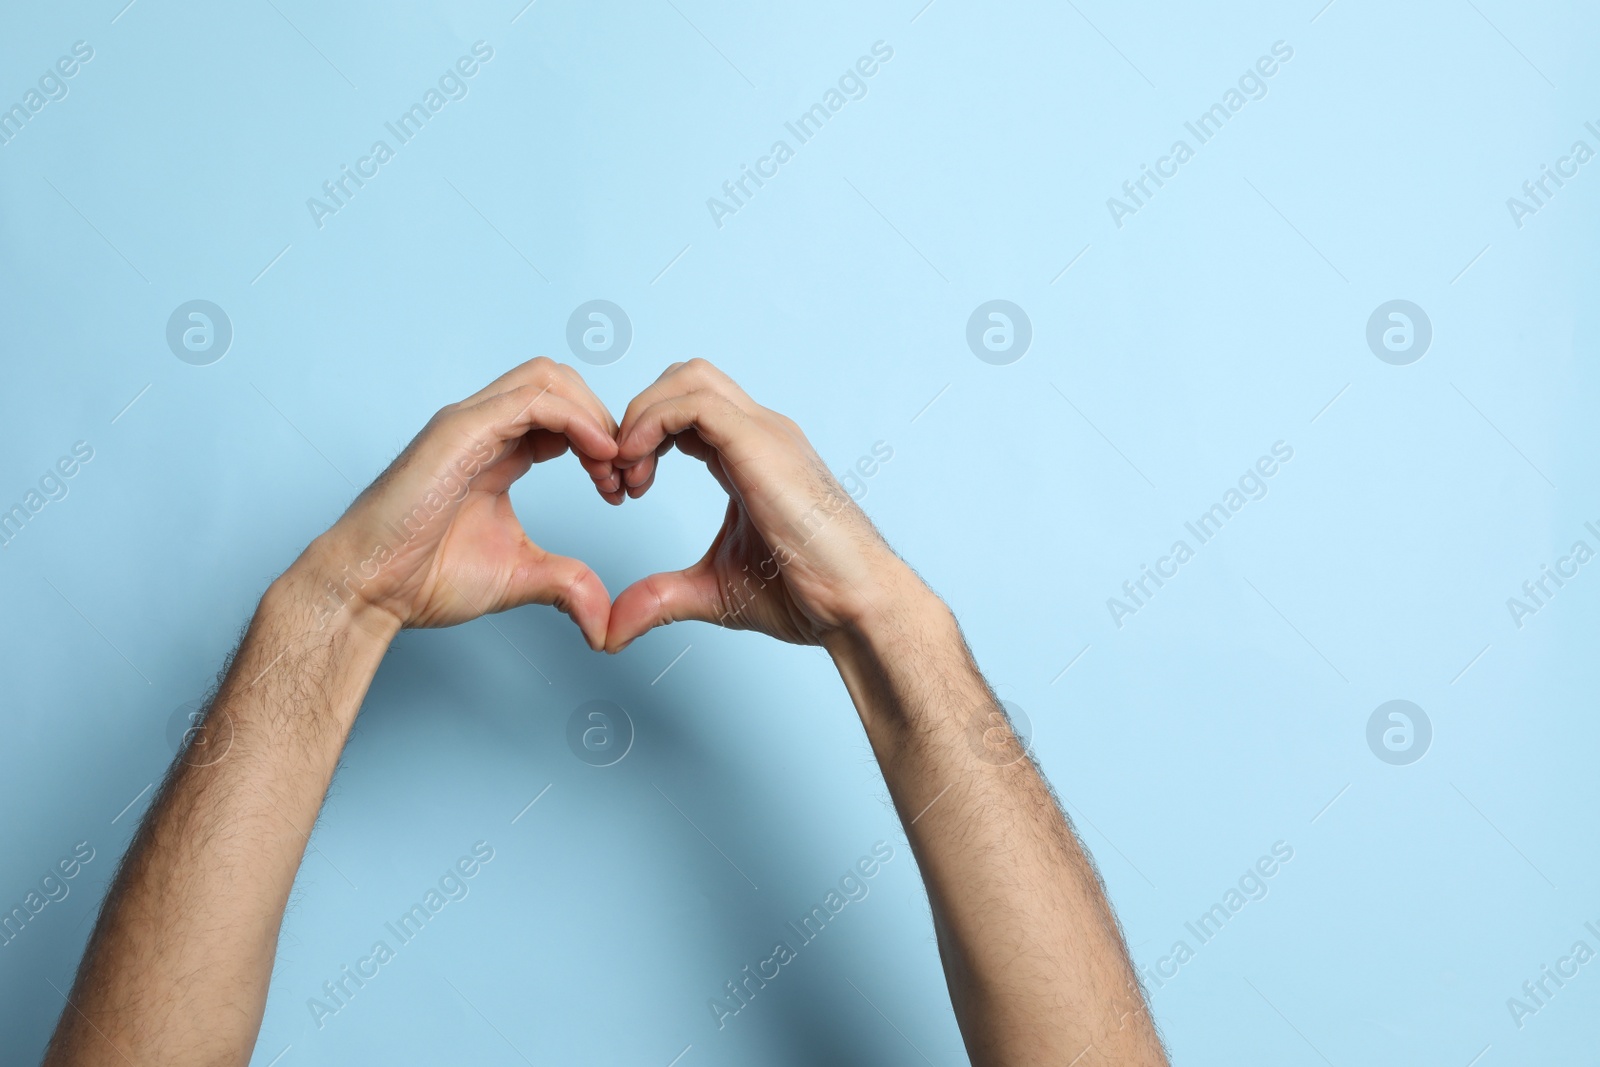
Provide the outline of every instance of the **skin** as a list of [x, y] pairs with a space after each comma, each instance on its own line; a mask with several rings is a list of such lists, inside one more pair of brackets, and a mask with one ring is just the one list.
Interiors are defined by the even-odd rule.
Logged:
[[[389, 643], [402, 627], [446, 626], [529, 603], [550, 604], [574, 618], [591, 647], [616, 652], [653, 627], [693, 619], [821, 647], [831, 656], [857, 709], [925, 879], [955, 1014], [973, 1064], [1152, 1065], [1167, 1063], [1095, 868], [980, 673], [949, 610], [893, 552], [829, 472], [794, 421], [757, 404], [720, 371], [700, 359], [673, 366], [630, 404], [619, 426], [573, 369], [540, 358], [515, 369], [471, 398], [442, 410], [375, 484], [267, 590], [194, 738], [173, 766], [114, 878], [45, 1060], [45, 1064], [247, 1064], [262, 1020], [282, 915], [312, 827], [362, 700]], [[615, 504], [651, 489], [660, 456], [673, 447], [704, 462], [731, 498], [722, 528], [699, 563], [635, 582], [612, 601], [589, 567], [531, 544], [512, 511], [505, 491], [533, 464], [573, 451], [603, 497]]]

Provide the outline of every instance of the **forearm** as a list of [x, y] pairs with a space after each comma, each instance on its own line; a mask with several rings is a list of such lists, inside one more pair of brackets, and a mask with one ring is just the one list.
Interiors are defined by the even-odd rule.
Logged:
[[1114, 917], [1096, 873], [1050, 790], [1008, 729], [998, 703], [974, 664], [952, 615], [936, 597], [908, 576], [900, 593], [883, 601], [868, 623], [837, 636], [828, 646], [858, 709], [925, 879], [951, 996], [969, 1053], [976, 1064], [1165, 1064]]
[[261, 1022], [283, 910], [345, 740], [393, 631], [381, 620], [341, 612], [320, 626], [304, 564], [298, 564], [264, 596], [193, 745], [181, 752], [130, 847], [104, 904], [45, 1064], [247, 1063]]

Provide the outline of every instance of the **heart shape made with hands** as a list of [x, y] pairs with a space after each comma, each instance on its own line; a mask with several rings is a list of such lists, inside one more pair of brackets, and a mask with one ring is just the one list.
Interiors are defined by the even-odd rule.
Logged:
[[[650, 628], [677, 621], [695, 620], [760, 631], [793, 643], [814, 643], [849, 614], [851, 598], [874, 579], [881, 541], [792, 420], [757, 404], [724, 374], [701, 359], [673, 365], [631, 402], [619, 424], [574, 369], [541, 357], [509, 372], [477, 394], [442, 410], [376, 484], [353, 505], [346, 518], [369, 527], [354, 543], [371, 544], [370, 528], [405, 529], [420, 497], [442, 522], [423, 523], [380, 563], [394, 577], [374, 595], [404, 627], [445, 626], [528, 603], [553, 605], [574, 619], [591, 647], [617, 653]], [[685, 569], [651, 574], [629, 585], [613, 601], [595, 572], [580, 560], [549, 553], [531, 541], [512, 510], [507, 490], [533, 465], [572, 451], [603, 498], [615, 506], [652, 490], [660, 458], [673, 448], [703, 462], [730, 497], [724, 520], [703, 557]], [[856, 527], [851, 536], [840, 536], [840, 525]]]

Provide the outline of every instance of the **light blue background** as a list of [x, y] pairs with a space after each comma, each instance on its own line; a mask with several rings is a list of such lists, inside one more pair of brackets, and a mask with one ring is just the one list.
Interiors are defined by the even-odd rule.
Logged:
[[[867, 484], [866, 509], [957, 612], [996, 690], [1030, 717], [1036, 752], [1098, 862], [1140, 968], [1150, 968], [1274, 841], [1295, 856], [1151, 1001], [1177, 1063], [1531, 1065], [1574, 1060], [1600, 1037], [1600, 964], [1590, 964], [1519, 1030], [1505, 1003], [1599, 921], [1593, 651], [1600, 564], [1592, 564], [1519, 629], [1505, 603], [1597, 522], [1595, 244], [1600, 163], [1590, 163], [1519, 229], [1505, 202], [1600, 120], [1592, 7], [1487, 0], [1220, 5], [821, 3], [778, 9], [704, 1], [406, 4], [95, 2], [11, 7], [0, 17], [0, 104], [9, 105], [79, 39], [95, 56], [0, 154], [0, 507], [10, 507], [79, 439], [95, 456], [1, 554], [0, 902], [7, 911], [79, 840], [97, 857], [0, 955], [5, 1062], [37, 1062], [109, 876], [168, 761], [168, 718], [204, 692], [263, 588], [438, 408], [539, 352], [566, 359], [566, 317], [592, 297], [624, 306], [636, 333], [625, 359], [585, 374], [617, 412], [671, 360], [706, 355], [803, 426], [836, 472], [885, 441], [895, 456]], [[565, 618], [528, 608], [446, 632], [403, 634], [376, 679], [292, 898], [255, 1062], [768, 1064], [964, 1062], [915, 869], [844, 690], [821, 654], [692, 624], [649, 634], [616, 660], [588, 654]], [[535, 469], [513, 494], [534, 539], [592, 562], [610, 589], [700, 555], [723, 505], [702, 468], [674, 458], [647, 499], [610, 510], [570, 461]], [[881, 838], [898, 850], [870, 891], [720, 1033], [706, 1004]], [[479, 39], [495, 50], [468, 88], [320, 230], [304, 204]], [[478, 840], [496, 859], [321, 1030], [306, 1004]], [[895, 56], [740, 212], [715, 227], [705, 204], [879, 39]], [[1280, 439], [1295, 458], [1120, 630], [1105, 604]], [[1295, 52], [1253, 100], [1120, 230], [1105, 205], [1278, 40]], [[629, 708], [638, 738], [622, 763], [596, 770], [568, 752], [566, 716], [590, 698]], [[165, 346], [168, 314], [195, 297], [226, 308], [236, 336], [220, 363], [188, 366]], [[991, 367], [965, 346], [967, 315], [993, 297], [1027, 309], [1035, 340], [1020, 362]], [[1435, 337], [1419, 363], [1391, 367], [1366, 347], [1367, 316], [1395, 297], [1424, 307]], [[1391, 767], [1367, 748], [1367, 716], [1394, 697], [1425, 708], [1435, 737], [1419, 763]]]

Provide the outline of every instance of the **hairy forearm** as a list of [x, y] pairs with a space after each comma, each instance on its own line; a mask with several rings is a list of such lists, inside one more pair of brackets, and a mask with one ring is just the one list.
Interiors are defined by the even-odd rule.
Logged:
[[320, 626], [304, 562], [279, 579], [263, 598], [196, 738], [177, 759], [134, 839], [109, 891], [46, 1060], [47, 1065], [150, 1063], [247, 1064], [263, 1014], [281, 918], [311, 831], [353, 720], [393, 631], [383, 621], [341, 612]]
[[934, 595], [913, 580], [876, 610], [870, 622], [830, 641], [829, 649], [855, 702], [924, 876], [954, 1007], [970, 1055], [975, 1064], [1164, 1064], [1164, 1058], [1097, 873], [1044, 780], [1011, 733], [999, 705], [971, 658], [952, 615]]

